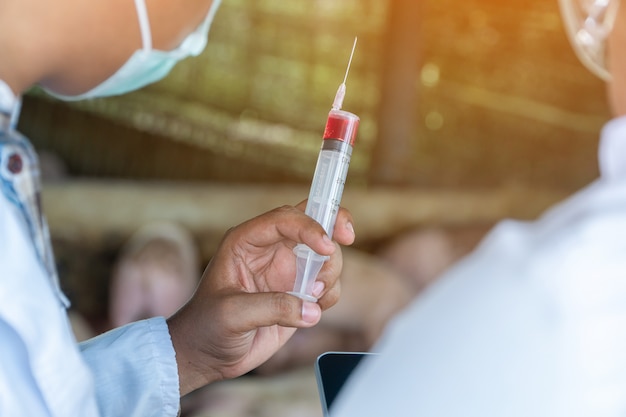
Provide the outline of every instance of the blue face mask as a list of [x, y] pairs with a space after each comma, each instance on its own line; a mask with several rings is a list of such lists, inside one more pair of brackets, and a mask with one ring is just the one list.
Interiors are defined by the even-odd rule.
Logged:
[[150, 25], [144, 0], [135, 0], [143, 44], [143, 48], [134, 52], [127, 62], [115, 73], [102, 83], [85, 93], [73, 96], [62, 95], [46, 90], [50, 95], [66, 101], [76, 101], [91, 98], [104, 97], [123, 94], [141, 88], [164, 78], [178, 62], [190, 56], [197, 56], [203, 51], [207, 43], [208, 33], [210, 26], [221, 0], [214, 0], [204, 22], [175, 49], [171, 51], [153, 50]]

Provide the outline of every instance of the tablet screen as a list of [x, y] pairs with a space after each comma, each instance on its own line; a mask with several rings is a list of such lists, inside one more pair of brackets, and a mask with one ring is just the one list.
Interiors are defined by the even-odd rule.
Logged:
[[372, 355], [372, 353], [356, 352], [328, 352], [321, 355], [317, 358], [315, 367], [319, 393], [323, 411], [325, 416], [329, 416], [328, 412], [331, 408], [334, 401], [349, 376], [363, 358], [367, 355]]

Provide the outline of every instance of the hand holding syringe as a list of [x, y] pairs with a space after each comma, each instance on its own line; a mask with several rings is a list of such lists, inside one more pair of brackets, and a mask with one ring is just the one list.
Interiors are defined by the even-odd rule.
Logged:
[[[346, 82], [357, 40], [355, 39], [344, 79], [340, 85], [329, 113], [323, 137], [323, 141], [312, 183], [305, 213], [320, 223], [331, 239], [340, 203], [360, 118], [354, 114], [341, 110], [346, 90]], [[297, 273], [294, 288], [291, 294], [310, 301], [317, 301], [312, 295], [313, 285], [318, 274], [328, 257], [319, 255], [307, 246], [299, 243], [294, 249], [297, 259]]]

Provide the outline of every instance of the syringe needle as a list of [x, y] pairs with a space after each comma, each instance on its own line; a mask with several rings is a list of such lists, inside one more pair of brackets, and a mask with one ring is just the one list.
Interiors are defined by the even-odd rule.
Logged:
[[353, 46], [349, 60], [344, 78], [343, 83], [344, 84], [346, 83], [349, 72], [355, 49], [357, 42], [357, 38], [355, 35]]
[[355, 37], [352, 50], [350, 56], [346, 71], [343, 81], [340, 85], [337, 91], [332, 107], [332, 109], [336, 110], [340, 110], [342, 106], [346, 91], [346, 83], [354, 53], [357, 41], [357, 37]]

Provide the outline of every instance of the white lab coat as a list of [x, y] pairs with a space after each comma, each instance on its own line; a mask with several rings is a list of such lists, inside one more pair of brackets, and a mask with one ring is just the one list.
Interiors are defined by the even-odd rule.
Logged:
[[65, 309], [67, 301], [59, 287], [48, 243], [47, 228], [41, 218], [37, 205], [38, 184], [36, 180], [38, 170], [35, 156], [27, 140], [12, 129], [9, 119], [18, 102], [6, 85], [0, 79], [0, 416], [57, 417], [138, 416], [175, 417], [179, 410], [179, 382], [174, 350], [165, 320], [161, 317], [130, 324], [78, 345], [72, 333]]
[[600, 147], [601, 178], [534, 222], [503, 221], [488, 235], [473, 254], [454, 267], [392, 322], [375, 348], [383, 355], [370, 360], [358, 369], [343, 391], [331, 413], [333, 417], [402, 416], [525, 417], [626, 416], [626, 121], [625, 117], [611, 121], [603, 131]]

